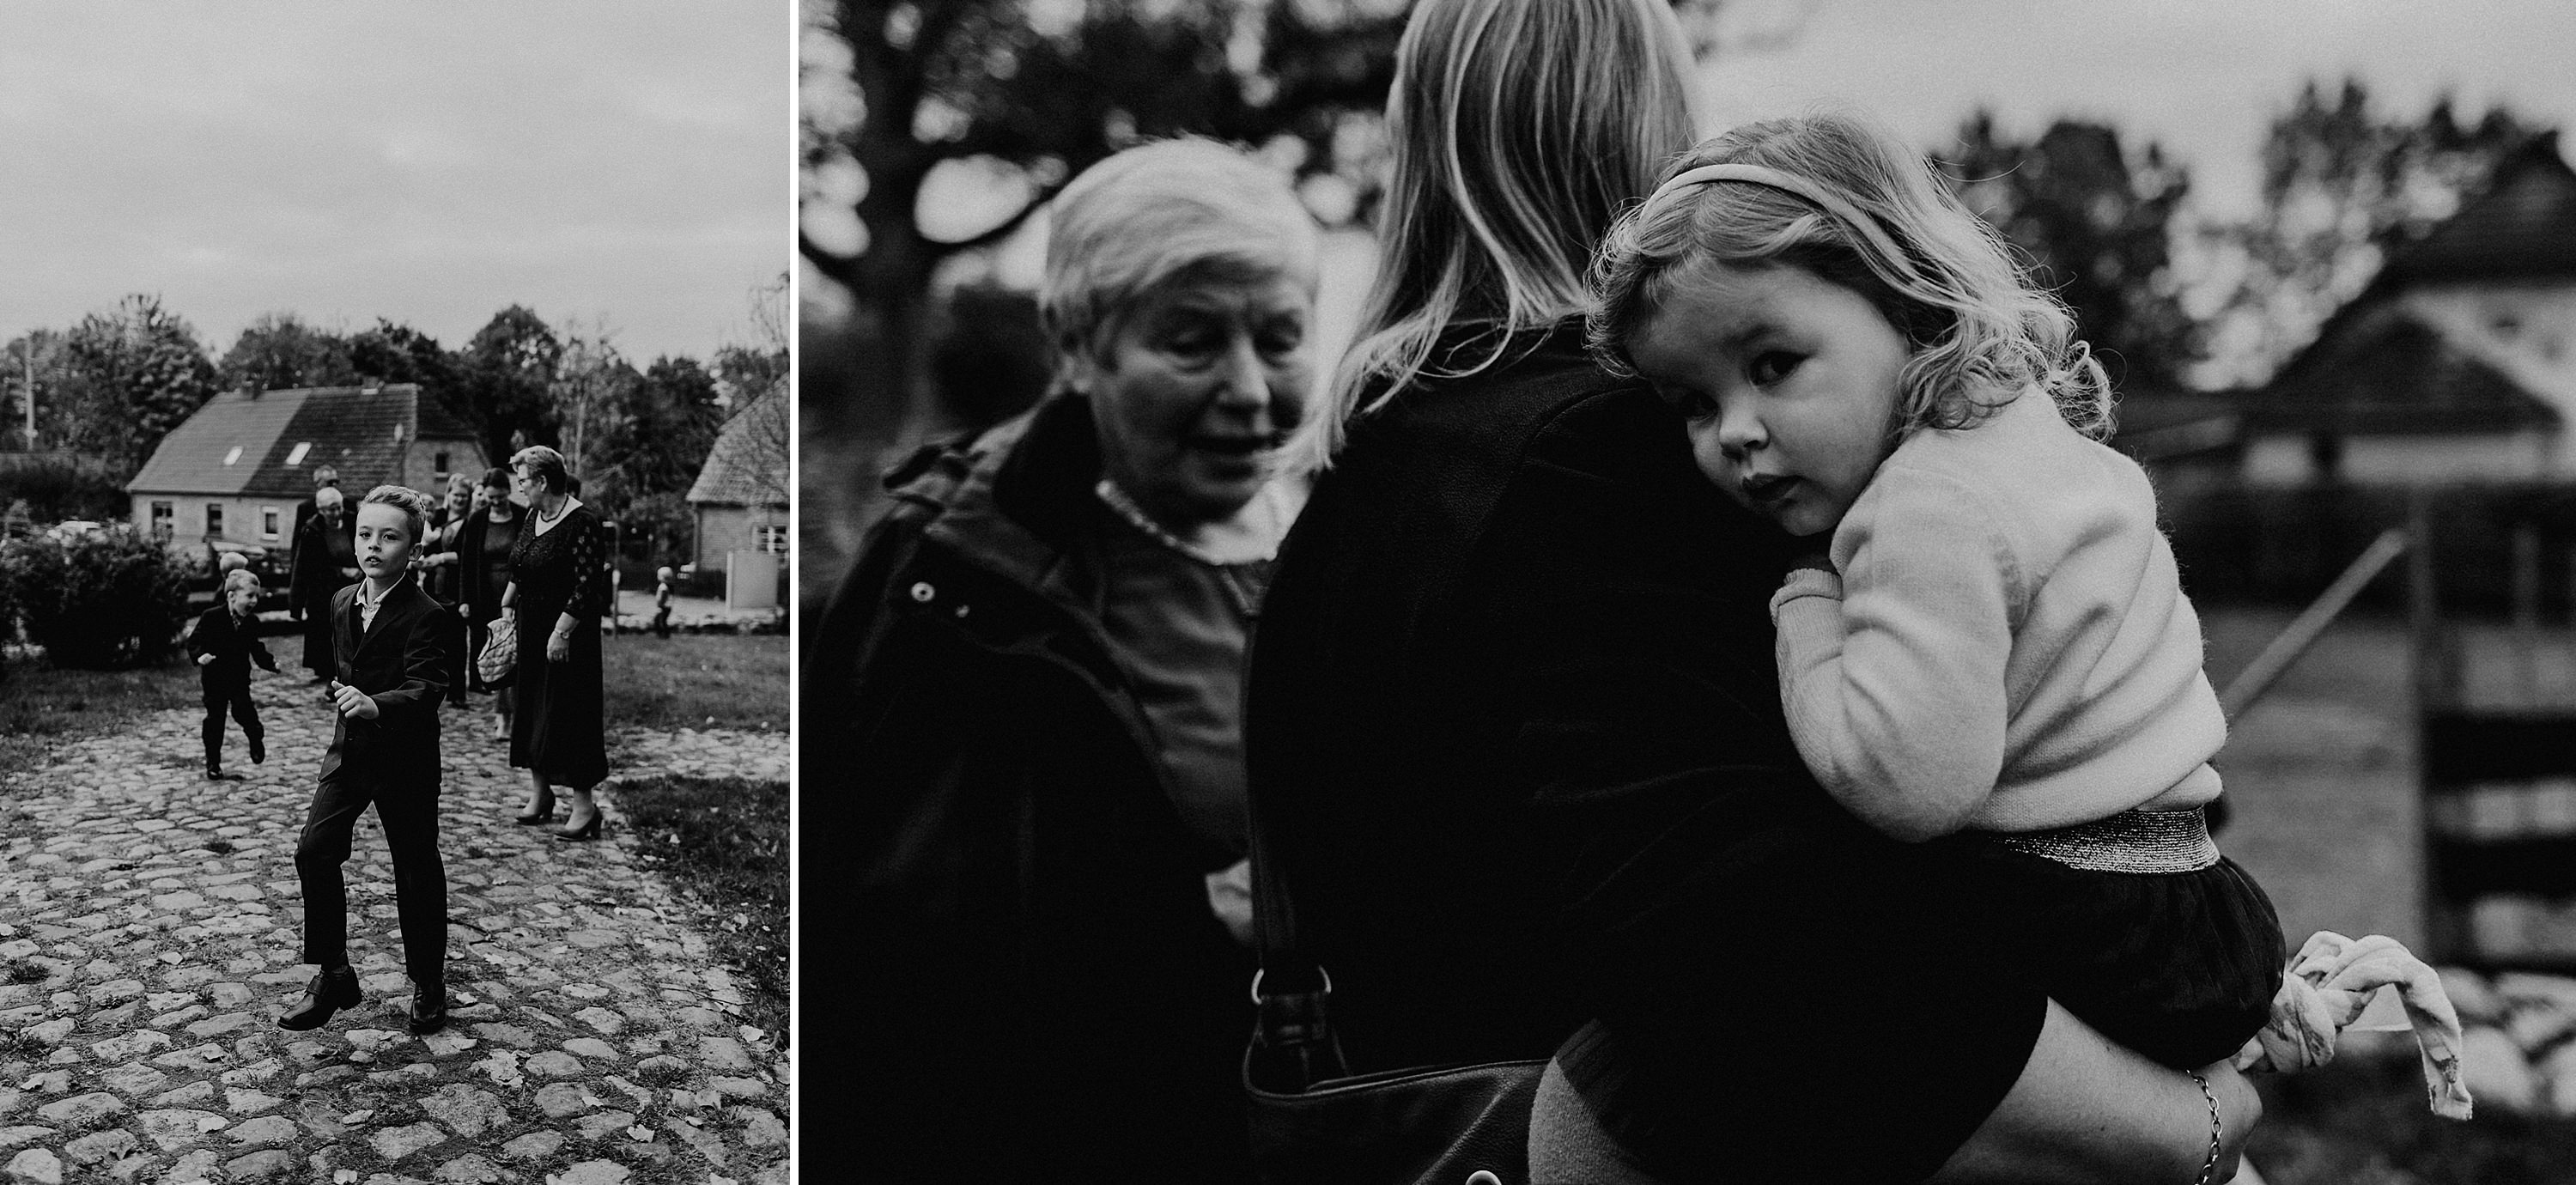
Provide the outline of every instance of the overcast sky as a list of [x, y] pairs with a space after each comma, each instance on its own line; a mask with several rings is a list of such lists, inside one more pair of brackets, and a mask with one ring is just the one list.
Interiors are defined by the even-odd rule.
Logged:
[[2360, 76], [2382, 115], [2420, 116], [2445, 87], [2456, 93], [2465, 118], [2501, 99], [2528, 121], [2576, 126], [2576, 3], [2569, 0], [1738, 0], [1747, 23], [1787, 33], [1784, 47], [1718, 56], [1702, 70], [1715, 126], [1798, 111], [1821, 100], [1841, 100], [1872, 110], [1930, 149], [1953, 139], [1960, 120], [1981, 101], [1996, 109], [2007, 133], [2033, 136], [2059, 115], [2107, 120], [2135, 147], [2152, 138], [2191, 165], [2197, 197], [2214, 216], [2241, 217], [2258, 201], [2260, 143], [2271, 118], [2290, 106], [2303, 79]]
[[793, 0], [440, 0], [430, 3], [335, 0], [203, 0], [152, 4], [12, 0], [0, 25], [0, 341], [38, 327], [61, 329], [133, 292], [158, 292], [218, 356], [253, 317], [278, 310], [353, 332], [388, 317], [457, 347], [503, 306], [524, 303], [555, 327], [603, 319], [621, 350], [640, 363], [662, 353], [700, 356], [750, 336], [750, 290], [783, 271], [791, 249]]

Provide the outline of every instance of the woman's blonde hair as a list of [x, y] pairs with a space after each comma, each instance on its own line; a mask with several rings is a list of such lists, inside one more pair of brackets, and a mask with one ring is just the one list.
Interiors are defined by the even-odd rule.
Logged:
[[1910, 352], [1900, 377], [1897, 431], [1973, 427], [2029, 386], [2045, 389], [2068, 424], [2098, 440], [2111, 429], [2111, 391], [2103, 369], [2075, 334], [2074, 318], [2062, 303], [2032, 281], [2002, 236], [1963, 205], [1925, 160], [1876, 123], [1851, 113], [1829, 112], [1744, 125], [1701, 144], [1668, 170], [1668, 178], [1714, 163], [1750, 165], [1775, 171], [1814, 197], [1755, 180], [1732, 178], [1661, 189], [1618, 221], [1603, 242], [1591, 276], [1595, 297], [1587, 338], [1597, 358], [1614, 373], [1633, 374], [1624, 346], [1672, 293], [1694, 261], [1798, 267], [1864, 295], [1907, 340]]
[[1318, 275], [1319, 231], [1281, 172], [1228, 145], [1202, 138], [1180, 138], [1131, 147], [1092, 165], [1060, 191], [1050, 210], [1049, 240], [1039, 299], [1041, 322], [1053, 353], [1054, 384], [1060, 389], [1076, 356], [1096, 358], [1139, 300], [1184, 273], [1212, 267], [1249, 273], [1283, 270], [1304, 280], [1310, 296]]
[[[1663, 161], [1685, 148], [1694, 135], [1687, 88], [1691, 51], [1667, 0], [1420, 0], [1402, 36], [1386, 113], [1393, 160], [1379, 231], [1381, 265], [1355, 333], [1310, 431], [1295, 448], [1304, 468], [1322, 469], [1341, 445], [1349, 422], [1416, 380], [1469, 376], [1503, 361], [1512, 336], [1580, 313], [1586, 307], [1585, 269], [1593, 246], [1621, 206], [1649, 190]], [[1458, 325], [1479, 330], [1472, 342], [1442, 341]]]

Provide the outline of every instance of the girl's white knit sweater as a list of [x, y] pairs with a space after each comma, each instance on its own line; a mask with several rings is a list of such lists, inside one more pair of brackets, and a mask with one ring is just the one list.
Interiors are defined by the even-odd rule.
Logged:
[[2203, 636], [2156, 518], [2151, 485], [2135, 462], [2069, 428], [2044, 392], [2030, 390], [1972, 429], [1919, 431], [1892, 452], [1834, 532], [1829, 553], [1836, 572], [1797, 568], [1771, 601], [1784, 706], [1802, 758], [1837, 800], [1885, 833], [1914, 841], [1962, 829], [2028, 832], [2096, 820], [2131, 808], [2184, 809], [2216, 798], [2221, 782], [2208, 763], [2225, 741], [2225, 720], [2202, 668]]

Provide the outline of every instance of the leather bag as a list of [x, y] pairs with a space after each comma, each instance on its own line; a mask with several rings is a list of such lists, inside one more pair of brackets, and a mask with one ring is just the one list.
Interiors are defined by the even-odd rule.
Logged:
[[1416, 1067], [1352, 1076], [1329, 1021], [1330, 979], [1326, 970], [1301, 955], [1287, 889], [1267, 853], [1256, 799], [1251, 821], [1255, 919], [1262, 966], [1251, 987], [1260, 1017], [1244, 1062], [1255, 1172], [1262, 1185], [1528, 1185], [1527, 1140], [1533, 1103], [1546, 1059]]

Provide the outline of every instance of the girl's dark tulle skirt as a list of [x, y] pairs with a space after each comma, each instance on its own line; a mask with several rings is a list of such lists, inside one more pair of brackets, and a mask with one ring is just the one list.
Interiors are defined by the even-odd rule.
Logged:
[[2190, 872], [2130, 873], [2083, 870], [1999, 845], [1973, 833], [1938, 842], [1950, 858], [1925, 862], [1934, 877], [1954, 878], [1947, 891], [1963, 894], [1997, 930], [1993, 948], [2072, 1013], [2120, 1044], [2176, 1069], [2196, 1069], [2230, 1057], [2262, 1028], [2280, 985], [2286, 953], [2276, 910], [2260, 886], [2231, 859]]

